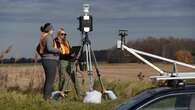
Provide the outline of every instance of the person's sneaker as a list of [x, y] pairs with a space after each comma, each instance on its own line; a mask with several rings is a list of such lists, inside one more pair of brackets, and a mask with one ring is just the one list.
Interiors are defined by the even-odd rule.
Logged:
[[58, 99], [64, 98], [65, 95], [64, 94], [62, 91], [54, 91], [53, 93], [52, 91], [52, 95], [51, 98], [55, 100], [60, 100]]

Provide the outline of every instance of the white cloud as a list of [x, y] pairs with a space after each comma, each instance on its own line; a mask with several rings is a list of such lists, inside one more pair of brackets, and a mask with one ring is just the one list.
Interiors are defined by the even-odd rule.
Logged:
[[95, 8], [95, 12], [97, 15], [97, 16], [110, 19], [116, 18], [120, 19], [120, 18], [139, 17], [166, 17], [187, 16], [195, 16], [195, 1], [191, 0], [127, 0], [120, 0], [113, 2], [110, 0], [106, 1], [102, 0], [98, 0], [93, 4]]
[[[189, 36], [194, 37], [195, 33], [191, 31], [195, 28], [195, 24], [193, 22], [193, 18], [195, 18], [195, 0], [93, 0], [89, 3], [92, 5], [91, 10], [94, 16], [94, 31], [91, 37], [95, 43], [95, 48], [99, 49], [112, 47], [114, 42], [117, 37], [117, 33], [119, 28], [124, 28], [129, 30], [129, 36], [138, 37], [151, 35], [168, 36], [172, 35]], [[9, 41], [13, 41], [16, 46], [15, 48], [20, 48], [23, 52], [25, 56], [30, 55], [29, 49], [33, 47], [37, 40], [39, 36], [39, 28], [43, 23], [48, 22], [52, 22], [56, 28], [57, 27], [63, 25], [69, 34], [71, 38], [71, 43], [80, 42], [79, 31], [76, 30], [78, 23], [76, 19], [82, 12], [82, 0], [0, 0], [0, 26], [1, 24], [0, 31], [1, 34], [0, 39], [0, 47], [5, 47], [4, 45]], [[20, 38], [30, 38], [26, 41], [33, 41], [29, 45], [24, 48], [21, 46], [26, 45], [21, 42]]]

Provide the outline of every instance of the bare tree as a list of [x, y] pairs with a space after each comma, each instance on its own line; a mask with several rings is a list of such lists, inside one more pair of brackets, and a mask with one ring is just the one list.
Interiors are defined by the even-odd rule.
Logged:
[[3, 59], [7, 57], [5, 56], [10, 53], [13, 47], [13, 45], [10, 45], [9, 47], [4, 50], [5, 51], [0, 52], [0, 61], [2, 62]]

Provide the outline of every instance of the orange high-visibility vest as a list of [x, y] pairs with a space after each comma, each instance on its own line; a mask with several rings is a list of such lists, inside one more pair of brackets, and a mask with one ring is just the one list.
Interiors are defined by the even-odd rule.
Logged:
[[66, 40], [62, 40], [61, 44], [60, 42], [60, 47], [57, 47], [57, 44], [55, 40], [54, 41], [54, 48], [60, 48], [61, 50], [61, 54], [66, 55], [66, 54], [70, 54], [70, 48], [69, 44]]
[[45, 46], [44, 48], [45, 42], [44, 44], [45, 40], [46, 36], [47, 38], [47, 34], [43, 33], [41, 33], [41, 34], [38, 46], [37, 47], [37, 51], [41, 57], [43, 55], [45, 51]]
[[63, 41], [60, 45], [62, 50], [62, 54], [69, 54], [70, 52], [70, 48], [68, 42], [63, 40], [64, 42]]
[[54, 49], [55, 48], [58, 48], [57, 45], [56, 41], [54, 39], [53, 44]]

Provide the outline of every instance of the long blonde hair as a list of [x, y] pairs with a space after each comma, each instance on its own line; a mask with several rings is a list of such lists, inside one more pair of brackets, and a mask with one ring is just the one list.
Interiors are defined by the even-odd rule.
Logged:
[[64, 32], [64, 28], [62, 27], [58, 30], [57, 35], [57, 36], [60, 41], [60, 49], [62, 50], [62, 54], [69, 54], [70, 52], [70, 47], [68, 41], [66, 39], [62, 38], [62, 33]]

